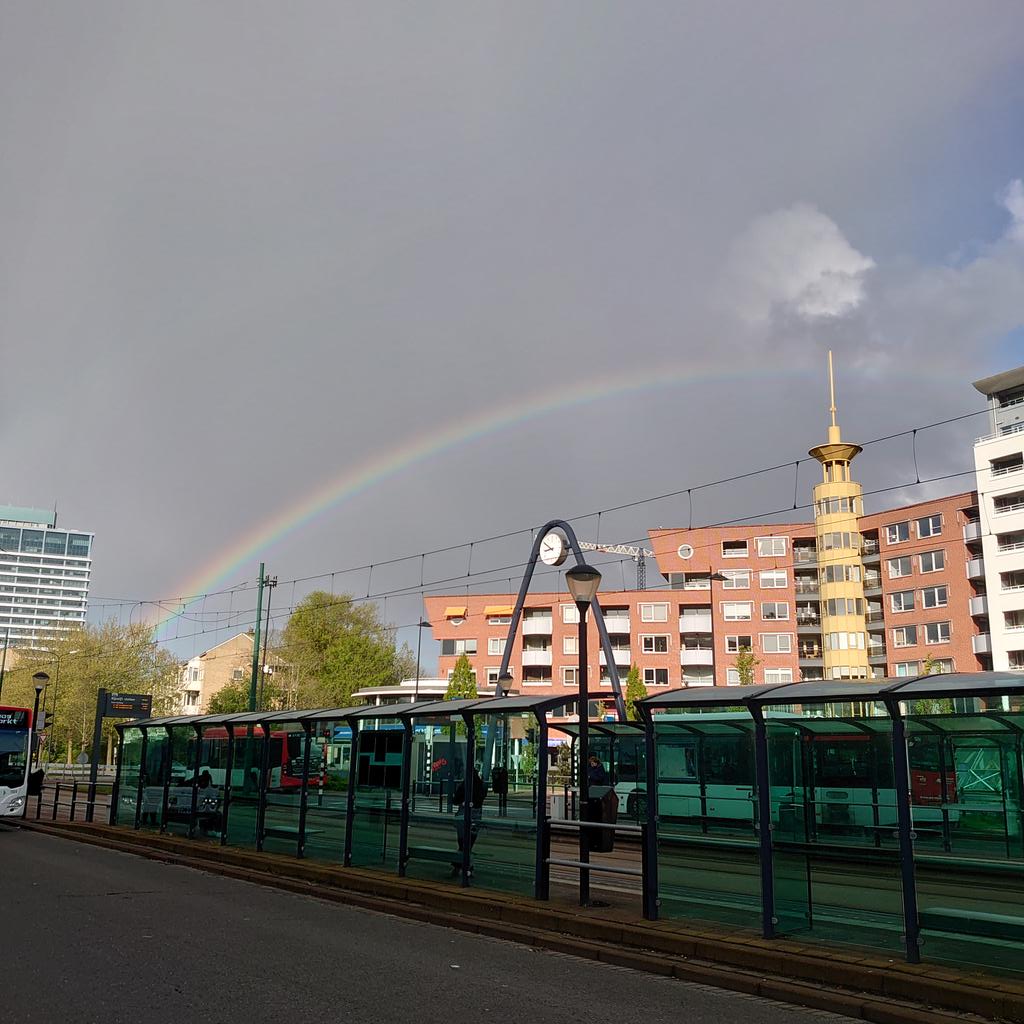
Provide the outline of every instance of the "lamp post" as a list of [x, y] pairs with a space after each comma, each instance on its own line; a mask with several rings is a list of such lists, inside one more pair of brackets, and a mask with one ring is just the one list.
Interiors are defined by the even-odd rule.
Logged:
[[40, 697], [49, 681], [49, 675], [45, 672], [41, 671], [33, 674], [33, 680], [35, 684], [35, 696], [33, 712], [32, 726], [35, 742], [34, 746], [35, 766], [38, 767], [39, 760], [38, 725], [38, 717], [40, 701]]
[[[587, 612], [599, 588], [602, 574], [596, 569], [584, 563], [566, 571], [566, 582], [579, 614], [578, 630], [579, 752], [578, 758], [580, 806], [579, 819], [582, 824], [588, 812], [589, 788], [588, 768], [589, 754], [589, 693], [587, 643]], [[584, 828], [579, 827], [579, 857], [581, 864], [589, 864], [590, 836]], [[585, 906], [590, 903], [589, 886], [589, 870], [585, 867], [580, 868], [580, 905]]]
[[418, 696], [420, 676], [420, 660], [423, 628], [430, 628], [431, 624], [421, 617], [418, 623], [418, 636], [416, 662], [416, 670], [414, 694], [414, 701], [418, 701]]

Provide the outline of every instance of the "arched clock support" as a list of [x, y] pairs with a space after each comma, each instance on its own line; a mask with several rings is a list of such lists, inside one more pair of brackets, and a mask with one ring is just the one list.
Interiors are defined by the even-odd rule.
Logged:
[[[572, 526], [562, 520], [552, 520], [545, 524], [536, 535], [518, 594], [509, 627], [495, 692], [498, 697], [503, 695], [515, 638], [526, 597], [538, 559], [542, 542], [549, 532], [556, 529], [563, 533], [578, 565], [587, 564]], [[598, 598], [594, 596], [591, 603], [591, 613], [596, 623], [602, 648], [606, 658], [618, 720], [622, 722], [626, 721], [626, 711], [614, 653]], [[590, 694], [589, 679], [582, 681], [582, 691]]]

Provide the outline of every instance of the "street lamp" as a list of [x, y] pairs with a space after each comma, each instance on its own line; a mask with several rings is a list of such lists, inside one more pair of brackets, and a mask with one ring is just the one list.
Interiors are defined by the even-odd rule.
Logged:
[[39, 711], [40, 697], [46, 686], [49, 681], [49, 676], [46, 672], [40, 671], [33, 675], [33, 680], [35, 684], [35, 698], [33, 712], [32, 725], [35, 742], [35, 765], [38, 766], [39, 747], [38, 738], [38, 715]]
[[422, 632], [423, 628], [430, 628], [431, 624], [421, 617], [417, 625], [418, 633], [416, 664], [416, 671], [414, 695], [414, 701], [418, 700], [418, 696], [420, 676], [420, 659], [422, 639]]
[[[579, 818], [582, 823], [588, 811], [589, 789], [588, 767], [589, 757], [589, 692], [587, 646], [587, 613], [602, 581], [600, 572], [591, 566], [582, 563], [566, 572], [566, 583], [578, 610], [578, 670], [579, 712], [578, 716], [579, 732], [579, 783], [580, 803]], [[579, 859], [582, 864], [589, 863], [590, 838], [584, 827], [579, 827]], [[581, 867], [580, 878], [580, 905], [589, 905], [589, 870]]]

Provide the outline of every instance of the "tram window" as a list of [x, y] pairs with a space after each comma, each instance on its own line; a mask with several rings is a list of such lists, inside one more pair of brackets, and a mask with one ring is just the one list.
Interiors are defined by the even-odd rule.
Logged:
[[908, 744], [908, 753], [909, 765], [912, 770], [936, 772], [940, 771], [939, 740], [932, 738], [917, 737], [910, 740]]
[[617, 763], [615, 767], [615, 782], [620, 783], [642, 781], [644, 776], [642, 761], [642, 742], [620, 740], [616, 747]]
[[687, 738], [674, 738], [670, 739], [659, 739], [657, 747], [659, 779], [664, 782], [693, 782], [697, 779], [696, 765], [695, 741]]
[[872, 782], [871, 745], [866, 738], [857, 740], [825, 739], [816, 741], [814, 745], [816, 782], [819, 786], [870, 787]]

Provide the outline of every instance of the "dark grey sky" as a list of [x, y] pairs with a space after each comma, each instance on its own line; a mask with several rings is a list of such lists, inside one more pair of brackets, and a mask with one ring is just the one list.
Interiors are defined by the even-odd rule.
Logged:
[[[553, 412], [414, 464], [263, 551], [282, 580], [444, 545], [702, 482], [734, 471], [799, 457], [825, 430], [824, 350], [836, 349], [842, 426], [852, 438], [873, 436], [978, 407], [970, 380], [1024, 359], [1024, 164], [1024, 15], [1018, 3], [736, 4], [245, 3], [8, 4], [0, 8], [0, 324], [3, 364], [4, 501], [60, 505], [64, 524], [96, 530], [94, 595], [130, 599], [167, 598], [239, 540], [328, 480], [458, 420], [587, 379], [606, 380], [664, 368], [680, 382]], [[635, 538], [649, 525], [679, 525], [678, 501], [603, 518], [601, 539]], [[906, 451], [887, 445], [862, 456], [865, 482], [881, 487], [906, 477]], [[760, 490], [707, 492], [698, 520], [756, 513]], [[968, 467], [971, 424], [921, 452], [941, 471]], [[521, 558], [523, 543], [478, 549], [477, 569]], [[378, 577], [394, 588], [419, 582], [418, 564]], [[416, 621], [415, 600], [390, 601], [389, 619]], [[206, 635], [176, 644], [183, 654], [209, 645]], [[255, 578], [257, 556], [229, 582]]]

